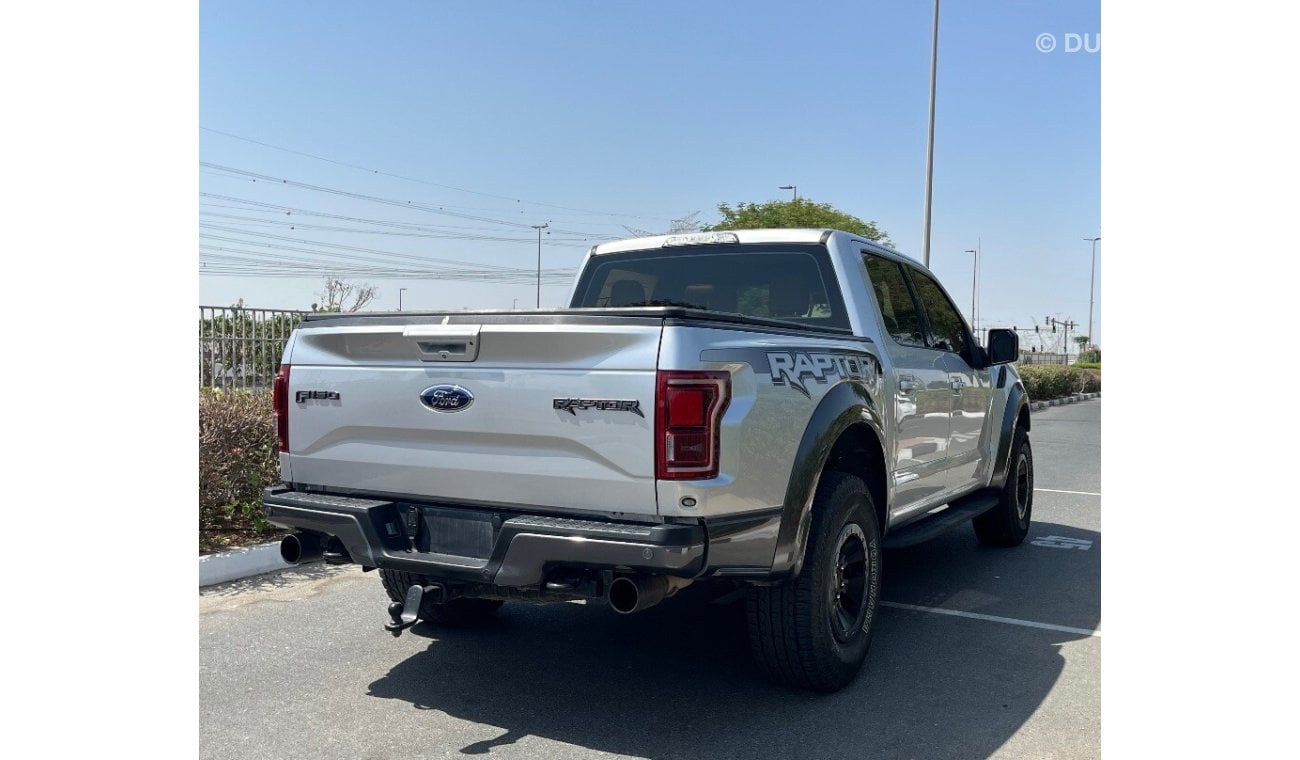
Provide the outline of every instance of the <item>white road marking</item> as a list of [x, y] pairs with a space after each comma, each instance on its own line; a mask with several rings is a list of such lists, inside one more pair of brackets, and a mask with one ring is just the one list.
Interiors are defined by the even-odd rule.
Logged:
[[1091, 549], [1093, 542], [1090, 540], [1053, 536], [1038, 537], [1031, 541], [1032, 545], [1050, 548], [1075, 549], [1086, 551]]
[[1080, 495], [1101, 496], [1100, 492], [1092, 492], [1076, 491], [1041, 488], [1035, 488], [1034, 491], [1048, 492]]
[[925, 612], [1021, 626], [1075, 634], [1094, 637], [1101, 637], [1101, 631], [1084, 629], [1037, 622], [956, 610], [920, 606], [884, 601], [879, 601], [880, 606], [920, 612]]

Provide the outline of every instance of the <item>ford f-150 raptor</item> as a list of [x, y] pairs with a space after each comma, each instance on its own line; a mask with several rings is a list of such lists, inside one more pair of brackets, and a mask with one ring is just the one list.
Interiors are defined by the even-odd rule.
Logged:
[[843, 231], [782, 229], [658, 236], [597, 245], [588, 252], [565, 310], [311, 314], [291, 336], [273, 387], [282, 480], [263, 495], [269, 522], [295, 531], [280, 546], [289, 563], [319, 559], [376, 569], [391, 600], [386, 626], [395, 636], [417, 622], [468, 624], [493, 614], [507, 600], [604, 599], [618, 613], [636, 613], [696, 582], [742, 586], [754, 659], [777, 682], [830, 692], [853, 681], [867, 653], [880, 592], [882, 547], [915, 543], [970, 519], [979, 542], [1018, 546], [1028, 531], [1034, 490], [1028, 399], [1012, 363], [1020, 354], [1015, 332], [994, 329], [981, 347], [950, 297], [926, 268], [893, 250]]

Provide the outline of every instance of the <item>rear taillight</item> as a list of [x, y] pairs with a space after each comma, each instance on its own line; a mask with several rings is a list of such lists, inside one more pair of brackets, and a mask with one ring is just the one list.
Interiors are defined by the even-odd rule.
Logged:
[[658, 479], [710, 479], [718, 476], [719, 468], [720, 420], [730, 401], [730, 373], [724, 372], [658, 371], [657, 376], [656, 413], [656, 473]]
[[289, 447], [288, 429], [289, 431], [288, 409], [290, 364], [282, 364], [273, 382], [273, 405], [276, 421], [278, 450], [282, 452], [289, 452]]

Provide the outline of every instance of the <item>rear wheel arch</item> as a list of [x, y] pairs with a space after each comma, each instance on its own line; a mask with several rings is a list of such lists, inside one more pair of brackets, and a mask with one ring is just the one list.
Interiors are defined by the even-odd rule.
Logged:
[[878, 525], [883, 536], [886, 530], [887, 519], [886, 506], [888, 502], [887, 473], [884, 449], [879, 436], [873, 428], [864, 423], [855, 423], [842, 432], [833, 447], [822, 471], [836, 471], [857, 476], [865, 483], [872, 498]]
[[800, 441], [788, 483], [771, 574], [774, 579], [797, 576], [803, 564], [814, 497], [823, 472], [837, 471], [861, 477], [867, 485], [877, 511], [878, 523], [883, 531], [889, 495], [884, 453], [881, 415], [876, 402], [864, 384], [845, 382], [832, 387], [822, 398], [811, 416]]

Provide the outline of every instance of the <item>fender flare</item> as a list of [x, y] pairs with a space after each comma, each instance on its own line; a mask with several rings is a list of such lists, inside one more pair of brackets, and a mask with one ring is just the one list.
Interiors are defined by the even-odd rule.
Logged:
[[990, 487], [999, 488], [1004, 487], [1011, 454], [1010, 448], [1017, 420], [1021, 412], [1029, 407], [1029, 399], [1022, 383], [1018, 380], [1008, 389], [1008, 398], [1001, 422], [993, 472], [989, 483]]
[[823, 469], [835, 444], [843, 433], [853, 425], [861, 423], [871, 428], [883, 449], [885, 439], [879, 408], [865, 386], [856, 382], [842, 382], [831, 388], [821, 399], [809, 420], [799, 444], [787, 487], [773, 560], [771, 578], [778, 579], [797, 576], [802, 567], [811, 521], [813, 501]]

